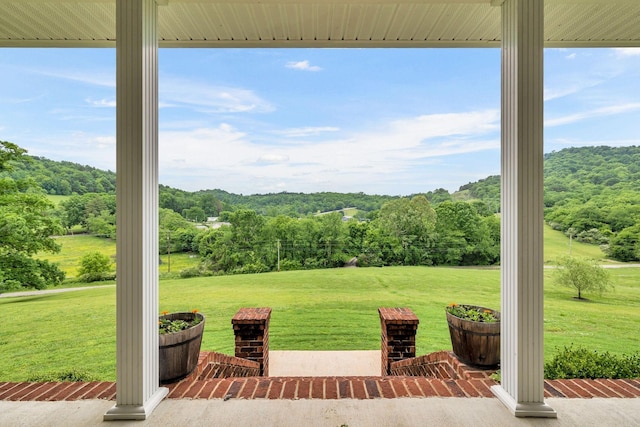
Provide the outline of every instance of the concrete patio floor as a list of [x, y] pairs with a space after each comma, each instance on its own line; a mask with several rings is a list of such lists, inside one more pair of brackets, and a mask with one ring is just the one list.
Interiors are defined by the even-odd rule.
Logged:
[[380, 350], [368, 351], [273, 351], [269, 351], [269, 375], [275, 377], [306, 376], [381, 376], [381, 354]]
[[395, 399], [361, 400], [180, 400], [170, 399], [163, 401], [147, 421], [102, 421], [103, 415], [115, 402], [102, 400], [91, 400], [56, 402], [14, 402], [0, 401], [0, 423], [3, 427], [32, 426], [42, 427], [111, 426], [186, 426], [191, 425], [261, 427], [339, 426], [346, 425], [350, 427], [455, 426], [597, 426], [636, 427], [640, 416], [640, 399], [595, 398], [591, 399], [571, 399], [549, 398], [546, 402], [558, 412], [558, 419], [514, 418], [496, 398], [400, 398]]

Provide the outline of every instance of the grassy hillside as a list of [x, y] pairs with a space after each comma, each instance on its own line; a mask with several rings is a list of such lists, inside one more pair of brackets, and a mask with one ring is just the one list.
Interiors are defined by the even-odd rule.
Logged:
[[87, 253], [96, 251], [108, 255], [115, 263], [116, 248], [114, 240], [87, 235], [75, 235], [73, 236], [61, 236], [56, 238], [56, 242], [60, 244], [62, 248], [58, 254], [44, 254], [40, 255], [41, 258], [46, 259], [59, 265], [60, 269], [66, 273], [67, 278], [74, 278], [78, 275], [77, 271], [81, 257]]
[[544, 230], [544, 256], [545, 264], [555, 264], [558, 259], [564, 256], [572, 256], [596, 259], [604, 263], [613, 263], [613, 261], [606, 259], [602, 250], [596, 245], [582, 243], [574, 240], [570, 242], [569, 238], [565, 236], [563, 232], [551, 229], [551, 227], [545, 225]]
[[[472, 303], [498, 308], [500, 297], [499, 271], [467, 268], [387, 267], [383, 268], [315, 270], [160, 281], [160, 310], [189, 310], [197, 308], [207, 316], [203, 348], [232, 354], [234, 342], [230, 319], [240, 307], [268, 306], [273, 308], [270, 342], [272, 350], [324, 350], [379, 349], [380, 330], [377, 307], [411, 307], [420, 319], [417, 340], [417, 354], [451, 348], [443, 309], [449, 302]], [[32, 297], [0, 298], [0, 310], [6, 319], [16, 319], [4, 324], [0, 341], [3, 357], [0, 367], [0, 381], [21, 381], [34, 374], [78, 368], [92, 373], [102, 379], [114, 380], [115, 373], [115, 288], [96, 288], [90, 290]], [[626, 353], [637, 351], [637, 331], [640, 327], [640, 269], [636, 268], [611, 269], [616, 285], [615, 293], [583, 302], [572, 300], [572, 290], [558, 287], [550, 280], [551, 270], [545, 271], [545, 358], [550, 358], [557, 347], [570, 344], [583, 345], [593, 350]]]
[[47, 195], [47, 198], [57, 207], [59, 206], [61, 202], [68, 200], [71, 196], [59, 195]]

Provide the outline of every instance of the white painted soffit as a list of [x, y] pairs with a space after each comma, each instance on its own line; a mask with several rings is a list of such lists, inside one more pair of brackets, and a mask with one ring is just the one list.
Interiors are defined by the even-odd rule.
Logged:
[[[500, 46], [500, 0], [159, 0], [159, 35], [161, 47], [475, 47]], [[0, 47], [115, 47], [115, 0], [0, 0]], [[640, 46], [640, 0], [545, 0], [545, 45], [551, 47], [593, 47]]]

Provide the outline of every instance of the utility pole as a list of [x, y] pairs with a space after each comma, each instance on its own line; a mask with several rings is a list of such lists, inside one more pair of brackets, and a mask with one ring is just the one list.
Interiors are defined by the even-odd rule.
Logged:
[[277, 242], [277, 270], [279, 273], [280, 269], [280, 239], [278, 239]]
[[572, 227], [567, 230], [568, 231], [570, 240], [569, 241], [569, 256], [573, 255], [572, 254], [572, 239], [575, 234], [576, 234], [576, 230]]
[[167, 246], [168, 264], [168, 273], [170, 273], [171, 265], [170, 254], [171, 256], [171, 249], [170, 247], [171, 243], [170, 234], [170, 230], [167, 230]]

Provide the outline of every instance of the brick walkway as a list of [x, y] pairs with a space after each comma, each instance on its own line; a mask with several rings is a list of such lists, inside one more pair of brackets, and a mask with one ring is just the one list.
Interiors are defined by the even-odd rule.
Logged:
[[[494, 398], [489, 388], [497, 383], [491, 380], [447, 380], [419, 377], [293, 377], [274, 378], [246, 377], [221, 379], [185, 381], [168, 386], [170, 390], [168, 398], [175, 399], [356, 399], [446, 397], [479, 397]], [[15, 401], [69, 401], [89, 399], [115, 400], [116, 387], [114, 382], [40, 383], [5, 383], [0, 383], [0, 400]], [[640, 398], [640, 380], [635, 379], [613, 380], [545, 380], [545, 397], [574, 398]]]
[[[248, 378], [222, 378], [207, 380], [183, 381], [169, 386], [169, 399], [383, 399], [427, 397], [493, 397], [490, 387], [496, 384], [493, 380], [442, 380], [433, 378], [415, 377], [294, 377], [278, 378], [246, 377]], [[111, 382], [45, 383], [6, 383], [0, 383], [0, 400], [23, 401], [27, 400], [48, 401], [95, 399], [116, 400], [116, 385]], [[623, 380], [545, 380], [545, 397], [583, 398], [604, 397], [631, 398], [640, 398], [640, 380], [627, 379]]]
[[[439, 352], [417, 359], [422, 362], [432, 357], [447, 368], [439, 367], [453, 378], [437, 378], [421, 376], [351, 377], [267, 377], [245, 376], [250, 372], [254, 372], [256, 363], [247, 361], [240, 363], [232, 357], [211, 352], [202, 352], [200, 358], [198, 369], [187, 378], [177, 383], [168, 385], [170, 399], [281, 399], [285, 400], [306, 399], [379, 399], [402, 398], [453, 397], [461, 398], [472, 397], [494, 398], [490, 387], [498, 383], [487, 377], [490, 371], [478, 371], [460, 363], [447, 352]], [[0, 400], [13, 401], [68, 401], [93, 399], [116, 400], [116, 387], [114, 382], [70, 382], [56, 383], [0, 382]], [[640, 379], [598, 380], [545, 380], [545, 397], [568, 398], [640, 398]], [[233, 378], [219, 378], [215, 376], [231, 372], [241, 376]], [[235, 365], [236, 370], [230, 370], [230, 365]], [[241, 371], [238, 367], [247, 368]]]

